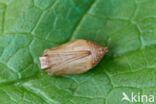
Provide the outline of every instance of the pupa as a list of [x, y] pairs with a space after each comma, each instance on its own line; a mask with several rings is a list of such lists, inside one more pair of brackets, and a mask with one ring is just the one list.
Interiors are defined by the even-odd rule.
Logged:
[[69, 42], [59, 46], [53, 48], [47, 49], [44, 51], [43, 55], [39, 57], [40, 65], [41, 69], [42, 69], [49, 73], [49, 74], [56, 75], [63, 75], [74, 74], [78, 74], [83, 73], [91, 69], [97, 65], [103, 57], [106, 52], [108, 52], [108, 47], [103, 47], [93, 42], [86, 40], [80, 39], [76, 39], [78, 40], [73, 40]]

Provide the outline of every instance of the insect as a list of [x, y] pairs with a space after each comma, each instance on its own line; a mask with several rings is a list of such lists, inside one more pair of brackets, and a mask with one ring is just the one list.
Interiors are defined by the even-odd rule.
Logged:
[[41, 69], [42, 69], [49, 73], [53, 75], [59, 75], [74, 74], [78, 74], [83, 73], [87, 71], [97, 65], [103, 57], [106, 52], [109, 50], [107, 49], [109, 48], [100, 46], [93, 42], [86, 40], [81, 39], [77, 39], [56, 47], [48, 49], [45, 50], [42, 56], [40, 56], [39, 61], [40, 61], [40, 65]]

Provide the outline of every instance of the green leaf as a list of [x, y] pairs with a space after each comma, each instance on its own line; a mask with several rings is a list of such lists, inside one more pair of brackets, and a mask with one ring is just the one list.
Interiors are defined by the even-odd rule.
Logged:
[[[0, 103], [5, 104], [131, 104], [127, 101], [121, 101], [123, 92], [125, 92], [129, 97], [132, 92], [136, 94], [156, 95], [156, 38], [156, 0], [0, 0]], [[90, 40], [91, 40], [103, 46], [109, 46], [109, 51], [100, 63], [93, 69], [83, 74], [77, 75], [55, 76], [48, 75], [48, 74], [40, 69], [38, 59], [45, 49], [59, 45], [71, 40], [80, 38]], [[144, 104], [149, 104], [149, 102], [144, 102]], [[141, 104], [136, 102], [132, 102], [136, 104]]]

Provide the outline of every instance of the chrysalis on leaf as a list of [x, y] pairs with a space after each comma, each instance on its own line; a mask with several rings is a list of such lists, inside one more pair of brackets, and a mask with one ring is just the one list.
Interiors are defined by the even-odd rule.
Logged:
[[93, 42], [87, 40], [77, 39], [79, 40], [74, 40], [54, 48], [46, 49], [43, 54], [39, 59], [41, 68], [49, 73], [53, 75], [60, 75], [73, 74], [77, 74], [85, 72], [97, 65], [103, 57], [104, 55], [108, 50], [108, 48], [106, 47], [102, 47]]

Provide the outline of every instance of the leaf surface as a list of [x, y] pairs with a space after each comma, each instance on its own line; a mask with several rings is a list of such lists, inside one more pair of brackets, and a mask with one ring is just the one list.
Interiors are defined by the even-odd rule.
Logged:
[[[156, 95], [156, 38], [156, 1], [154, 0], [0, 0], [0, 102], [3, 104], [130, 104], [130, 102], [125, 101], [121, 101], [123, 91], [129, 95], [133, 92], [135, 93]], [[74, 39], [78, 39], [80, 38], [90, 40], [95, 42], [103, 46], [109, 46], [109, 51], [100, 63], [93, 69], [86, 73], [78, 75], [55, 76], [51, 76], [40, 69], [38, 59], [45, 49], [59, 45]]]

